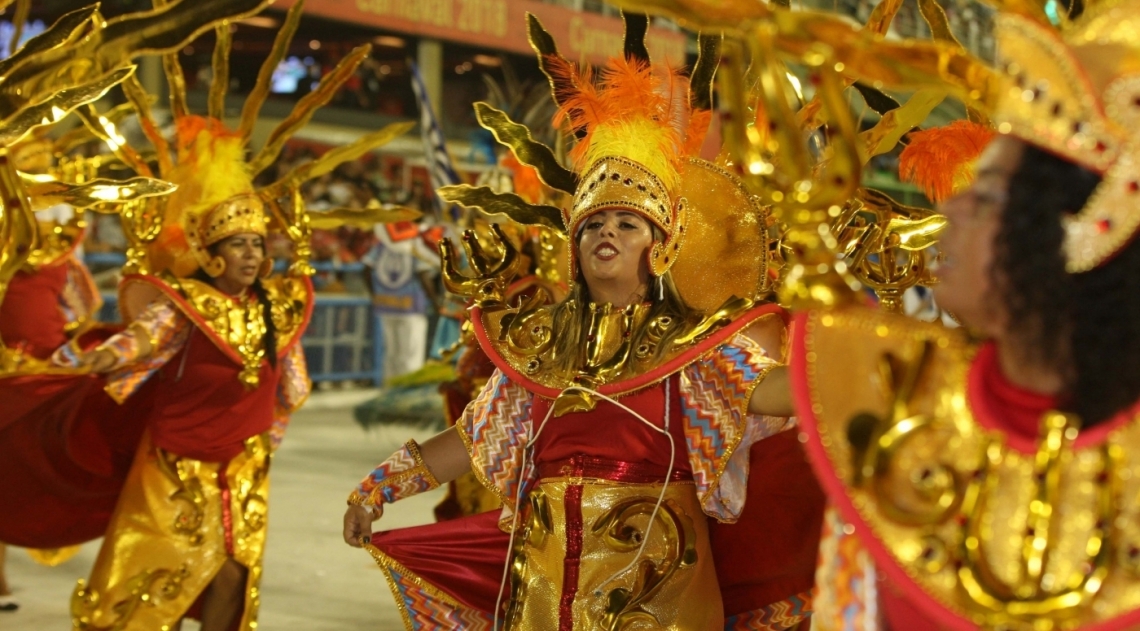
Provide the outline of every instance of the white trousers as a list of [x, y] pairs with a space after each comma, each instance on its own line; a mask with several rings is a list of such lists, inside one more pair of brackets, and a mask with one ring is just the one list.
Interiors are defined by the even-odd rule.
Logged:
[[428, 320], [424, 314], [401, 314], [379, 313], [380, 326], [384, 347], [384, 353], [382, 377], [385, 381], [419, 369], [424, 365], [427, 344]]

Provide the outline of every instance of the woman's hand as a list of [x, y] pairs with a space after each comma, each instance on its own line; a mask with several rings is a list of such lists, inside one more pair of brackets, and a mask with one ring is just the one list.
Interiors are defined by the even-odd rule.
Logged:
[[106, 373], [111, 371], [115, 366], [117, 362], [117, 358], [112, 352], [105, 349], [96, 349], [92, 351], [84, 354], [80, 362], [81, 366], [88, 368], [91, 372], [98, 373]]
[[372, 523], [381, 517], [382, 511], [379, 507], [372, 509], [357, 505], [349, 505], [345, 513], [343, 522], [344, 526], [343, 536], [346, 543], [351, 546], [359, 548], [370, 542], [370, 536], [372, 532]]

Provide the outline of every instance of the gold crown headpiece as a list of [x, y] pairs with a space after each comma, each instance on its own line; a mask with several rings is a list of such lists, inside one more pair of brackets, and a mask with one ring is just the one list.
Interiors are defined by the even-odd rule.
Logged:
[[237, 195], [207, 208], [201, 212], [186, 212], [184, 223], [186, 239], [195, 261], [209, 276], [218, 277], [224, 270], [224, 262], [220, 257], [212, 255], [209, 251], [210, 246], [230, 237], [241, 234], [255, 234], [266, 237], [268, 223], [264, 203], [257, 195], [251, 192]]
[[998, 15], [996, 28], [1001, 76], [992, 116], [1000, 133], [1013, 135], [1103, 175], [1102, 181], [1081, 211], [1066, 219], [1064, 247], [1067, 272], [1086, 272], [1103, 264], [1132, 240], [1140, 226], [1140, 25], [1140, 3], [1120, 0], [1093, 4], [1062, 33], [1034, 20], [1017, 15]]
[[222, 273], [224, 266], [220, 259], [209, 254], [208, 247], [228, 237], [242, 233], [268, 234], [264, 202], [257, 196], [245, 155], [245, 142], [241, 135], [228, 130], [216, 119], [189, 115], [177, 119], [177, 162], [165, 177], [179, 186], [170, 197], [164, 216], [165, 225], [151, 253], [159, 269], [168, 269], [177, 276], [188, 276], [200, 267], [213, 277]]
[[567, 122], [580, 139], [569, 155], [580, 178], [570, 208], [564, 211], [564, 221], [571, 239], [570, 279], [576, 276], [576, 239], [583, 221], [592, 214], [605, 209], [621, 209], [636, 213], [650, 221], [663, 235], [663, 241], [655, 244], [649, 254], [652, 274], [661, 276], [676, 262], [685, 229], [684, 203], [678, 194], [684, 135], [690, 109], [687, 87], [672, 69], [652, 66], [647, 60], [636, 58], [611, 58], [602, 68], [598, 85], [594, 83], [593, 71], [588, 68], [578, 72], [561, 57], [553, 56], [548, 61], [548, 69], [559, 88], [559, 109], [554, 118], [555, 127]]

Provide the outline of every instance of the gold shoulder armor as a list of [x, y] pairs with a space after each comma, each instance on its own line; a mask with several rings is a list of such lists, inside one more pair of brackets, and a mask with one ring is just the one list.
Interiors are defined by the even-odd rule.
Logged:
[[1036, 444], [1025, 445], [999, 429], [1001, 420], [981, 416], [972, 388], [984, 388], [979, 376], [970, 377], [976, 351], [960, 332], [859, 309], [807, 314], [801, 321], [794, 362], [798, 407], [823, 479], [837, 478], [844, 492], [832, 498], [847, 520], [867, 525], [869, 549], [893, 583], [916, 586], [946, 616], [986, 628], [1017, 630], [1072, 629], [1109, 623], [1105, 628], [1128, 628], [1122, 616], [1140, 607], [1140, 507], [1133, 500], [1140, 491], [1140, 425], [1130, 419], [1093, 439], [1079, 439], [1077, 418], [1056, 411], [1043, 415]]

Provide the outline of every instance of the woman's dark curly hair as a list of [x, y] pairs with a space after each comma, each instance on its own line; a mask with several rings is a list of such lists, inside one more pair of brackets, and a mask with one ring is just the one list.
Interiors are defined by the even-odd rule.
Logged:
[[1009, 183], [1009, 195], [995, 243], [996, 257], [992, 271], [994, 287], [1000, 287], [1012, 326], [1024, 348], [1035, 354], [1031, 359], [1057, 367], [1067, 382], [1062, 407], [1080, 416], [1084, 427], [1096, 426], [1140, 399], [1140, 286], [1140, 244], [1134, 241], [1101, 266], [1085, 273], [1070, 274], [1065, 271], [1063, 216], [1079, 212], [1102, 179], [1099, 175], [1038, 148], [1026, 144], [1023, 156]]

